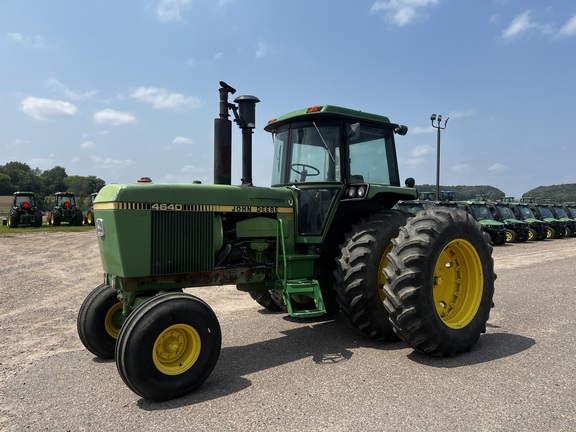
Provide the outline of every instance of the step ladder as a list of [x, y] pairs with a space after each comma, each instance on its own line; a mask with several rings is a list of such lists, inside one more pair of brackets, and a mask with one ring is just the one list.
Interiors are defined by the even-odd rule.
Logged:
[[[293, 317], [306, 318], [317, 317], [325, 314], [326, 311], [319, 284], [317, 280], [312, 278], [314, 266], [314, 261], [320, 256], [316, 255], [292, 254], [287, 254], [285, 245], [283, 222], [280, 218], [278, 221], [276, 251], [276, 272], [275, 285], [274, 289], [282, 293], [282, 297], [286, 305], [288, 313]], [[306, 297], [313, 300], [314, 308], [299, 310], [295, 309], [295, 297]]]

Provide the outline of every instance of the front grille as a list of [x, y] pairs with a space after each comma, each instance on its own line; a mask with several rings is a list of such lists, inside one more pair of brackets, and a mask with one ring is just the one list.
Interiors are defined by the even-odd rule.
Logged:
[[215, 252], [213, 248], [213, 213], [166, 211], [156, 211], [152, 213], [151, 254], [151, 275], [185, 274], [213, 270]]

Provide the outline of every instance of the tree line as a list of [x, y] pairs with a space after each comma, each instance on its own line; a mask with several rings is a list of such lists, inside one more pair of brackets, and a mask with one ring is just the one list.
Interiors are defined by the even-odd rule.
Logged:
[[50, 210], [51, 202], [50, 197], [56, 192], [73, 192], [78, 198], [78, 205], [82, 208], [87, 208], [89, 201], [90, 194], [98, 191], [105, 185], [105, 181], [95, 176], [70, 176], [66, 173], [66, 169], [60, 166], [56, 166], [48, 170], [32, 169], [28, 164], [20, 162], [9, 162], [4, 165], [0, 165], [0, 196], [11, 195], [17, 191], [35, 192], [37, 204], [41, 211]]

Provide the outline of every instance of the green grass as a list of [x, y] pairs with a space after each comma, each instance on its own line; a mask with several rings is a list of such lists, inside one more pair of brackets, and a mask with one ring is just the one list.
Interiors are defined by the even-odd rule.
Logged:
[[11, 234], [20, 233], [52, 232], [82, 232], [91, 231], [95, 230], [95, 227], [89, 225], [75, 226], [64, 223], [59, 226], [51, 226], [45, 223], [40, 227], [33, 227], [26, 225], [16, 228], [11, 228], [6, 225], [0, 225], [0, 236]]

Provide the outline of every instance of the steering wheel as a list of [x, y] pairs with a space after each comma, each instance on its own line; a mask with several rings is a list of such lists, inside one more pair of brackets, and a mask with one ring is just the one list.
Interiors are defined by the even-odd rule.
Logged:
[[[308, 177], [318, 176], [320, 173], [319, 169], [313, 166], [305, 164], [300, 163], [296, 163], [291, 165], [291, 170], [300, 175], [300, 182], [304, 182], [307, 176]], [[312, 174], [308, 172], [307, 168], [312, 170]], [[301, 170], [296, 169], [295, 167], [301, 167]]]

